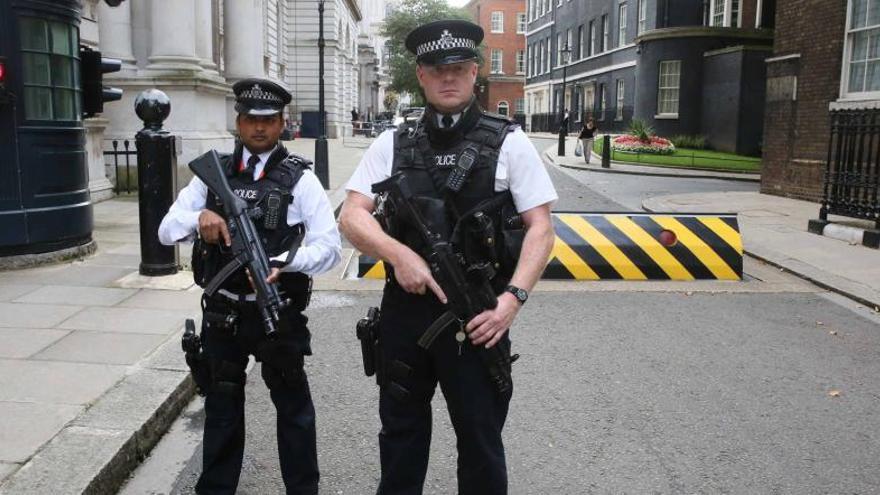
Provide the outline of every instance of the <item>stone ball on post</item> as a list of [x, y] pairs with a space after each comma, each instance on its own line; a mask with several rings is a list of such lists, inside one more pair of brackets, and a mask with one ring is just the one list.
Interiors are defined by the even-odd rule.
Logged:
[[170, 115], [171, 106], [169, 97], [163, 91], [153, 88], [141, 92], [137, 97], [135, 101], [135, 108], [137, 116], [144, 122], [145, 128], [156, 129], [161, 129], [163, 121]]

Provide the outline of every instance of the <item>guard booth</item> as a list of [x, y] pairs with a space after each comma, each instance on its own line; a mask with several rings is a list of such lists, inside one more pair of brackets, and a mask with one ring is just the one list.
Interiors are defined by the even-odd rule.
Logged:
[[90, 243], [93, 226], [93, 217], [88, 185], [89, 181], [85, 145], [83, 89], [79, 33], [81, 0], [55, 0], [51, 2], [38, 2], [23, 0], [0, 0], [0, 133], [0, 256], [43, 253]]

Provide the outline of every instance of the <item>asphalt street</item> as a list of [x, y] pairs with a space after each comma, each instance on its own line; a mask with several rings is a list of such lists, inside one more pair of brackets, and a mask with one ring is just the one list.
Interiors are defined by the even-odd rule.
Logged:
[[[629, 289], [605, 291], [601, 282], [581, 284], [572, 290], [544, 290], [535, 292], [512, 327], [514, 350], [523, 356], [514, 366], [515, 392], [505, 433], [511, 494], [654, 493], [873, 493], [880, 491], [878, 407], [880, 400], [880, 315], [837, 296], [832, 296], [782, 273], [794, 290], [761, 293], [762, 280], [743, 282], [736, 291], [698, 292], [688, 286], [653, 292], [636, 283]], [[315, 354], [307, 363], [317, 412], [321, 494], [363, 494], [375, 492], [379, 472], [377, 436], [379, 428], [376, 385], [363, 375], [353, 324], [380, 298], [379, 292], [354, 290], [316, 293], [309, 311]], [[191, 493], [200, 465], [201, 398], [197, 398], [120, 493]], [[275, 443], [274, 410], [256, 367], [248, 376], [247, 445], [239, 494], [283, 493]], [[650, 179], [653, 183], [630, 177], [632, 189], [615, 182], [620, 202], [592, 189], [595, 173], [579, 177], [551, 168], [550, 172], [560, 194], [557, 210], [619, 211], [628, 209], [636, 196], [679, 187], [675, 179]], [[435, 428], [426, 494], [455, 494], [455, 441], [440, 393], [435, 396]], [[742, 183], [713, 181], [700, 187], [742, 187]], [[602, 176], [601, 180], [616, 181], [618, 176]]]

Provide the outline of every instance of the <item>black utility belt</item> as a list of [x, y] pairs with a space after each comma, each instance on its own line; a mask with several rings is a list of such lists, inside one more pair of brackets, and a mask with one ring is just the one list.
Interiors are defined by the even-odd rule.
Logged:
[[234, 302], [243, 303], [249, 302], [253, 303], [257, 301], [256, 293], [240, 294], [229, 291], [225, 289], [218, 289], [216, 293], [217, 295]]

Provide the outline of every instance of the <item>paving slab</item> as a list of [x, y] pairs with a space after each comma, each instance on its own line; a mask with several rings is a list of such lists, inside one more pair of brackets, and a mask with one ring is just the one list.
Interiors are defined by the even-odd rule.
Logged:
[[187, 310], [194, 312], [199, 312], [202, 289], [196, 286], [194, 286], [189, 289], [181, 291], [142, 290], [133, 296], [120, 303], [119, 307], [141, 308], [148, 309]]
[[3, 283], [4, 278], [4, 274], [0, 274], [0, 301], [9, 301], [43, 286], [40, 285], [28, 284], [7, 284]]
[[15, 299], [14, 302], [41, 304], [60, 304], [84, 306], [113, 306], [135, 294], [138, 290], [99, 287], [51, 286], [46, 286]]
[[0, 401], [35, 402], [73, 405], [80, 404], [89, 404], [125, 375], [125, 366], [98, 364], [70, 363], [0, 359]]
[[90, 257], [83, 259], [83, 264], [89, 266], [95, 265], [100, 266], [108, 266], [123, 267], [133, 270], [138, 269], [140, 262], [140, 256], [133, 254], [112, 254], [106, 251], [102, 242], [102, 246], [96, 254]]
[[66, 265], [39, 268], [15, 272], [13, 280], [17, 283], [68, 286], [80, 286], [103, 287], [110, 286], [112, 282], [128, 274], [131, 270], [127, 268], [84, 265], [80, 260]]
[[70, 332], [66, 330], [48, 329], [4, 328], [0, 328], [0, 358], [9, 358], [20, 359], [27, 358], [39, 352], [65, 336]]
[[26, 461], [44, 444], [50, 440], [67, 424], [75, 418], [84, 410], [84, 406], [15, 402], [0, 402], [0, 417], [4, 418], [0, 423], [0, 460], [12, 463], [22, 463]]
[[11, 474], [15, 471], [20, 468], [21, 464], [19, 463], [9, 463], [0, 461], [0, 483]]
[[145, 276], [136, 271], [128, 274], [113, 282], [112, 286], [126, 288], [133, 288], [176, 291], [185, 290], [193, 286], [194, 282], [192, 273], [187, 271], [179, 271], [175, 274], [155, 277]]
[[[174, 334], [165, 342], [139, 364], [142, 368], [189, 372], [189, 369], [185, 361], [184, 354], [181, 347], [181, 339], [183, 332], [183, 327], [179, 331]], [[193, 315], [197, 330], [201, 325], [201, 315], [197, 313]]]
[[125, 333], [114, 333], [83, 331], [72, 331], [71, 333], [30, 358], [36, 360], [113, 364], [134, 364], [168, 338], [164, 335]]
[[184, 319], [190, 314], [182, 311], [150, 310], [137, 308], [101, 307], [89, 307], [58, 325], [58, 328], [76, 330], [87, 330], [111, 332], [155, 334], [167, 335], [182, 327]]
[[6, 303], [0, 303], [0, 327], [7, 328], [50, 328], [55, 327], [62, 322], [83, 309], [81, 306], [38, 304]]
[[124, 449], [126, 443], [132, 441], [127, 432], [77, 427], [66, 427], [49, 444], [16, 472], [7, 478], [0, 487], [0, 494], [69, 494], [92, 493], [111, 493], [115, 490], [102, 490], [102, 486], [95, 486], [96, 475], [102, 474], [108, 460]]

